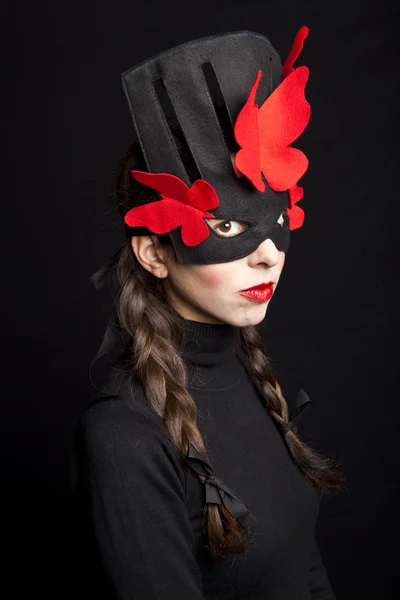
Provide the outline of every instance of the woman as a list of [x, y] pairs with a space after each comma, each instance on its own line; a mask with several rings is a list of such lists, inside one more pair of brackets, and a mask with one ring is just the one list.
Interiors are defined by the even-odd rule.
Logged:
[[74, 480], [86, 523], [115, 598], [149, 600], [198, 600], [202, 598], [233, 600], [330, 600], [335, 599], [314, 535], [321, 494], [342, 486], [340, 463], [324, 457], [299, 441], [294, 418], [311, 402], [303, 391], [299, 395], [296, 414], [289, 420], [288, 407], [265, 352], [258, 326], [264, 319], [282, 271], [289, 244], [289, 231], [301, 226], [305, 214], [296, 204], [303, 194], [297, 183], [309, 164], [303, 153], [290, 147], [309, 121], [309, 106], [304, 97], [307, 67], [292, 68], [309, 29], [302, 27], [284, 65], [266, 37], [250, 32], [239, 32], [195, 40], [150, 59], [122, 75], [138, 138], [122, 159], [117, 179], [116, 197], [126, 228], [127, 242], [93, 279], [95, 283], [111, 267], [119, 288], [116, 304], [117, 323], [110, 328], [95, 359], [112, 346], [110, 334], [123, 340], [124, 350], [107, 377], [101, 392], [84, 411], [76, 429]]

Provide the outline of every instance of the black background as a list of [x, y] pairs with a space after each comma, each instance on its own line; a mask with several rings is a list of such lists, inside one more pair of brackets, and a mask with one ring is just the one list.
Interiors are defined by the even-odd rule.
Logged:
[[311, 29], [297, 65], [306, 64], [311, 71], [305, 94], [312, 107], [311, 121], [297, 144], [307, 155], [311, 165], [300, 183], [304, 188], [305, 225], [294, 232], [279, 287], [262, 326], [268, 350], [289, 403], [298, 387], [305, 388], [314, 405], [299, 424], [300, 436], [327, 454], [334, 454], [343, 461], [347, 484], [343, 494], [323, 501], [316, 536], [337, 600], [397, 598], [399, 519], [399, 426], [396, 337], [398, 321], [396, 219], [399, 208], [398, 167], [400, 23], [399, 3], [386, 1], [294, 2], [216, 1], [188, 2], [74, 2], [20, 3], [3, 8], [2, 119], [8, 135], [2, 180], [3, 304], [3, 404], [2, 419], [3, 549], [11, 565], [4, 570], [3, 585], [11, 584], [13, 599], [37, 592], [42, 598], [99, 597], [100, 585], [84, 578], [89, 559], [82, 548], [73, 517], [73, 500], [69, 482], [69, 463], [74, 425], [92, 391], [87, 376], [88, 365], [101, 340], [111, 302], [106, 293], [97, 293], [87, 279], [124, 241], [123, 225], [113, 208], [112, 172], [131, 139], [134, 131], [119, 74], [156, 53], [195, 37], [246, 29], [266, 34], [284, 61], [300, 25]]

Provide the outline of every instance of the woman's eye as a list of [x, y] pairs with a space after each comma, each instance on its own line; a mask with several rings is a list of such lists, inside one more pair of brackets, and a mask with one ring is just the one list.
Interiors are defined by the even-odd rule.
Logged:
[[223, 237], [232, 237], [238, 234], [247, 229], [248, 225], [247, 223], [238, 221], [222, 221], [217, 224], [213, 226], [213, 221], [215, 220], [209, 219], [205, 219], [213, 228], [215, 232]]

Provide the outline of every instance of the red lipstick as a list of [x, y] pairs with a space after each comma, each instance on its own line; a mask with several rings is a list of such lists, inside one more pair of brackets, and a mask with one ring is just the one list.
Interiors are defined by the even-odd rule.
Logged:
[[258, 302], [266, 302], [272, 297], [273, 293], [273, 282], [265, 283], [260, 285], [249, 288], [247, 290], [243, 290], [239, 293], [250, 300]]

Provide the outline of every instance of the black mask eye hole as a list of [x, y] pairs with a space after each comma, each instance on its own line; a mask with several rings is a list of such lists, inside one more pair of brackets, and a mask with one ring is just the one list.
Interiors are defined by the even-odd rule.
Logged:
[[289, 220], [286, 209], [281, 214], [277, 221], [278, 224], [283, 228], [287, 228], [289, 224]]
[[218, 220], [219, 222], [215, 223], [217, 220], [211, 219], [205, 219], [205, 220], [215, 233], [221, 237], [228, 238], [236, 237], [245, 231], [250, 227], [249, 223], [243, 221], [229, 220]]

